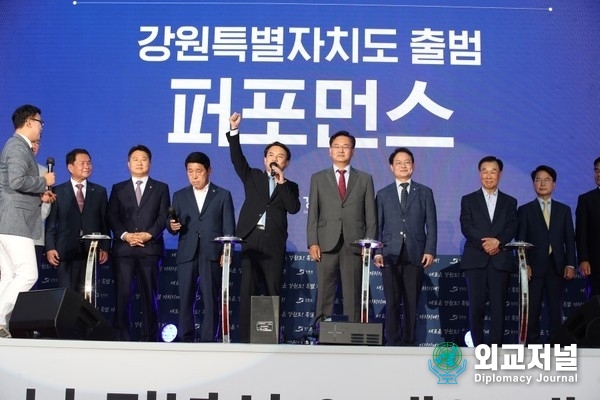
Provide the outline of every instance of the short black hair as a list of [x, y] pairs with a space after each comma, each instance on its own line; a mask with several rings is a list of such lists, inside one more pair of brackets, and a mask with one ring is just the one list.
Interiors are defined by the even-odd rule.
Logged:
[[500, 172], [503, 171], [503, 164], [502, 160], [494, 156], [486, 156], [481, 159], [478, 164], [478, 170], [481, 170], [481, 166], [483, 163], [490, 162], [495, 162], [498, 164]]
[[356, 138], [348, 132], [343, 130], [337, 132], [329, 138], [329, 146], [331, 147], [334, 140], [339, 137], [341, 136], [350, 138], [352, 144], [352, 148], [354, 149], [356, 144]]
[[408, 148], [404, 147], [399, 147], [395, 149], [394, 150], [390, 155], [389, 158], [389, 164], [392, 165], [393, 163], [394, 157], [395, 159], [396, 154], [401, 153], [399, 152], [405, 153], [409, 155], [411, 159], [411, 162], [414, 163], [414, 158], [413, 154]]
[[288, 162], [291, 158], [291, 152], [289, 148], [284, 144], [278, 141], [276, 141], [266, 146], [264, 150], [264, 157], [266, 157], [268, 152], [271, 147], [276, 146], [281, 147], [286, 152], [287, 160]]
[[151, 162], [152, 156], [152, 154], [150, 150], [147, 146], [141, 144], [137, 144], [139, 145], [134, 146], [129, 150], [128, 155], [128, 159], [131, 157], [132, 153], [136, 151], [140, 151], [145, 152], [148, 156], [148, 157]]
[[557, 174], [555, 170], [551, 167], [546, 165], [540, 165], [536, 167], [536, 169], [531, 172], [531, 175], [532, 181], [535, 181], [535, 176], [536, 176], [538, 172], [543, 171], [548, 173], [551, 177], [554, 183], [557, 179]]
[[90, 159], [91, 161], [91, 157], [89, 153], [86, 149], [76, 148], [67, 153], [66, 158], [66, 164], [67, 166], [74, 163], [78, 154], [86, 154]]
[[599, 163], [600, 165], [600, 157], [599, 157], [595, 159], [594, 163], [594, 167], [596, 167]]
[[185, 166], [187, 169], [188, 164], [193, 163], [197, 163], [203, 165], [207, 171], [210, 167], [210, 159], [205, 153], [199, 152], [192, 152], [186, 157], [185, 162]]
[[12, 116], [12, 120], [14, 128], [17, 129], [23, 127], [28, 119], [29, 119], [37, 114], [41, 114], [41, 109], [35, 106], [27, 104], [19, 107], [14, 112]]

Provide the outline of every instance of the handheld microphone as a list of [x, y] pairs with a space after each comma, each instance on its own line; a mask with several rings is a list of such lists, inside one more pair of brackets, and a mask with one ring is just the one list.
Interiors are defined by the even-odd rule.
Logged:
[[47, 166], [48, 172], [54, 172], [54, 167], [55, 161], [53, 157], [48, 157], [47, 160]]
[[275, 162], [271, 162], [269, 166], [271, 170], [270, 172], [270, 176], [273, 177], [277, 174], [276, 173], [273, 169], [273, 166], [279, 167], [277, 163]]
[[[49, 173], [55, 172], [54, 171], [54, 169], [55, 161], [53, 157], [48, 157], [47, 160], [47, 169]], [[52, 190], [53, 192], [53, 186], [47, 186], [47, 190]]]
[[175, 211], [174, 207], [169, 207], [168, 210], [169, 219], [172, 220], [174, 220], [175, 223], [178, 223], [179, 221]]

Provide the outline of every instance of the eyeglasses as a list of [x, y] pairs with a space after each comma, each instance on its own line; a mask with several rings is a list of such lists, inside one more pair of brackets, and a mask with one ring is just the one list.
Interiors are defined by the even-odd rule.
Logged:
[[30, 119], [36, 121], [40, 123], [43, 128], [44, 125], [44, 120], [39, 119], [31, 117]]
[[540, 179], [541, 178], [537, 178], [533, 181], [537, 184], [542, 184], [540, 183], [549, 184], [553, 182], [554, 181], [550, 178]]
[[331, 147], [335, 150], [342, 150], [347, 151], [352, 148], [350, 147], [352, 146], [347, 145], [334, 145]]

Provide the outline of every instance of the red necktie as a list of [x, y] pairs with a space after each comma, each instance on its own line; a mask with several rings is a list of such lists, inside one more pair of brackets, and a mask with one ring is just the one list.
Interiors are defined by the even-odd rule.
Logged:
[[345, 180], [344, 175], [346, 171], [342, 169], [339, 169], [338, 172], [339, 173], [338, 186], [339, 191], [342, 201], [345, 197], [346, 193], [346, 184]]
[[83, 185], [79, 183], [79, 184], [74, 185], [77, 187], [76, 196], [77, 203], [81, 212], [82, 212], [84, 205], [84, 197], [82, 191]]

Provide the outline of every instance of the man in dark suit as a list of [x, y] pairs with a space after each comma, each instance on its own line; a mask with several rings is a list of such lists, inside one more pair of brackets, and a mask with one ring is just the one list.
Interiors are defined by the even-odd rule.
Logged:
[[574, 269], [576, 261], [575, 248], [575, 237], [570, 207], [553, 199], [552, 194], [556, 185], [557, 172], [552, 168], [545, 165], [540, 165], [531, 173], [536, 199], [519, 207], [518, 212], [519, 229], [517, 239], [534, 245], [527, 252], [529, 283], [529, 304], [527, 342], [531, 344], [540, 343], [540, 319], [542, 311], [542, 302], [545, 296], [549, 312], [549, 337], [557, 332], [562, 324], [562, 304], [566, 281], [574, 278]]
[[244, 185], [245, 198], [239, 214], [236, 235], [246, 241], [242, 244], [241, 265], [242, 272], [240, 294], [240, 341], [248, 343], [250, 334], [251, 296], [259, 294], [259, 287], [263, 286], [265, 296], [280, 296], [287, 237], [287, 214], [295, 214], [300, 210], [299, 189], [297, 184], [285, 178], [284, 171], [290, 164], [291, 152], [287, 146], [279, 142], [268, 144], [264, 151], [264, 169], [250, 167], [242, 151], [239, 134], [239, 126], [242, 116], [235, 112], [230, 118], [230, 132], [226, 134], [230, 147], [230, 157], [235, 170]]
[[504, 162], [493, 156], [486, 156], [480, 160], [478, 167], [482, 188], [462, 197], [460, 217], [461, 230], [466, 239], [460, 267], [465, 275], [469, 300], [469, 316], [472, 340], [475, 346], [484, 343], [483, 335], [486, 295], [489, 299], [490, 325], [490, 343], [495, 344], [502, 344], [503, 333], [504, 313], [510, 275], [515, 267], [513, 251], [502, 251], [502, 246], [510, 241], [516, 236], [518, 227], [516, 199], [498, 190]]
[[41, 176], [33, 153], [32, 144], [40, 139], [44, 123], [40, 115], [42, 110], [32, 105], [25, 105], [16, 109], [11, 117], [15, 132], [6, 142], [0, 154], [0, 339], [11, 337], [8, 325], [19, 292], [28, 291], [37, 282], [38, 274], [34, 240], [39, 239], [42, 235], [40, 206], [42, 202], [53, 202], [56, 196], [46, 188], [54, 184], [55, 176], [53, 172]]
[[[58, 286], [71, 289], [83, 294], [86, 266], [86, 261], [90, 243], [82, 241], [81, 236], [93, 233], [109, 234], [108, 224], [106, 220], [107, 193], [105, 188], [88, 180], [92, 170], [91, 158], [88, 151], [84, 149], [75, 149], [66, 154], [66, 164], [70, 174], [70, 180], [55, 187], [57, 201], [53, 203], [47, 221], [45, 249], [48, 262], [57, 269]], [[99, 243], [100, 249], [98, 259], [100, 264], [107, 263], [110, 241], [104, 240]]]
[[130, 340], [130, 308], [133, 282], [135, 277], [140, 294], [142, 316], [141, 341], [156, 341], [158, 330], [158, 310], [157, 303], [159, 266], [164, 254], [164, 242], [163, 233], [166, 224], [170, 202], [169, 189], [167, 184], [155, 180], [149, 177], [152, 153], [145, 145], [137, 145], [130, 149], [128, 155], [128, 165], [131, 175], [130, 179], [113, 185], [109, 199], [108, 214], [109, 225], [113, 233], [112, 260], [116, 290], [115, 326], [120, 340]]
[[182, 342], [196, 341], [194, 317], [194, 307], [198, 290], [198, 279], [200, 279], [199, 287], [203, 305], [203, 314], [199, 341], [204, 342], [216, 341], [219, 329], [219, 302], [222, 272], [220, 262], [223, 245], [213, 242], [214, 237], [234, 235], [235, 227], [233, 202], [230, 192], [210, 182], [211, 167], [209, 157], [202, 152], [194, 152], [189, 154], [185, 161], [186, 170], [190, 185], [174, 193], [172, 205], [172, 214], [167, 225], [168, 231], [179, 236], [176, 259], [180, 301], [178, 337]]
[[329, 138], [329, 154], [333, 162], [333, 166], [312, 175], [310, 185], [307, 227], [307, 243], [311, 259], [317, 262], [317, 280], [318, 284], [316, 314], [317, 319], [332, 315], [339, 274], [342, 286], [344, 315], [348, 316], [349, 321], [360, 322], [360, 303], [362, 275], [360, 250], [350, 245], [358, 239], [375, 238], [377, 221], [373, 181], [371, 175], [350, 167], [350, 162], [355, 150], [356, 138], [346, 131], [339, 131]]
[[415, 336], [417, 305], [421, 290], [424, 274], [424, 269], [433, 264], [436, 255], [437, 235], [437, 223], [436, 208], [432, 189], [411, 179], [414, 169], [414, 156], [408, 148], [396, 148], [389, 157], [390, 168], [395, 178], [395, 182], [378, 191], [376, 198], [378, 222], [377, 237], [385, 246], [375, 252], [374, 265], [381, 268], [386, 306], [385, 332], [387, 346], [415, 345]]
[[577, 248], [579, 263], [579, 269], [582, 275], [586, 277], [588, 299], [592, 297], [600, 294], [600, 157], [594, 161], [594, 176], [596, 187], [590, 191], [579, 196], [576, 209], [576, 234]]

